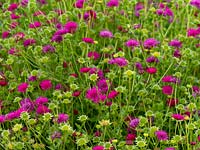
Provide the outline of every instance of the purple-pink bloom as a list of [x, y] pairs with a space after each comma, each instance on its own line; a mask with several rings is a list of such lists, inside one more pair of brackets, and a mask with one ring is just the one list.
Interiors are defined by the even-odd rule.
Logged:
[[167, 147], [169, 148], [165, 148], [165, 150], [177, 150], [173, 147]]
[[0, 115], [0, 123], [4, 123], [6, 119], [5, 120], [5, 115]]
[[200, 33], [200, 31], [197, 29], [193, 28], [189, 28], [187, 31], [187, 35], [188, 37], [192, 36], [193, 37], [197, 37]]
[[130, 127], [132, 128], [136, 128], [139, 124], [140, 120], [137, 118], [133, 119], [132, 119], [129, 124]]
[[155, 134], [157, 137], [159, 141], [163, 141], [168, 140], [168, 135], [166, 131], [160, 130], [158, 131], [156, 131]]
[[43, 90], [47, 90], [51, 88], [52, 86], [51, 80], [44, 80], [40, 82], [40, 88]]
[[29, 28], [37, 28], [41, 26], [42, 24], [40, 22], [36, 21], [33, 23], [29, 24]]
[[130, 48], [138, 47], [139, 46], [139, 42], [137, 40], [133, 39], [130, 39], [124, 44], [128, 47], [132, 47]]
[[15, 19], [19, 19], [21, 17], [19, 16], [14, 13], [12, 13], [11, 15], [10, 13], [10, 18], [14, 20]]
[[119, 0], [111, 0], [107, 2], [107, 7], [118, 7], [119, 5]]
[[8, 7], [8, 11], [13, 11], [18, 8], [18, 4], [14, 3], [10, 4], [10, 6]]
[[184, 120], [184, 116], [180, 114], [173, 114], [172, 117], [177, 120]]
[[96, 60], [100, 58], [100, 54], [98, 52], [94, 51], [90, 51], [90, 53], [89, 51], [87, 56], [90, 58], [94, 58], [92, 59]]
[[119, 66], [119, 67], [123, 67], [127, 65], [128, 65], [128, 61], [124, 58], [122, 57], [117, 57], [119, 58], [114, 58], [108, 61], [109, 64], [115, 64]]
[[163, 86], [162, 89], [163, 94], [167, 95], [171, 95], [173, 93], [173, 89], [171, 85], [165, 85], [167, 86]]
[[38, 114], [42, 114], [50, 112], [50, 110], [47, 106], [43, 105], [39, 105], [36, 110], [37, 115]]
[[191, 0], [190, 3], [191, 5], [199, 9], [200, 9], [200, 0]]
[[119, 93], [117, 91], [113, 90], [108, 94], [107, 98], [110, 99], [114, 99]]
[[48, 103], [48, 98], [46, 97], [41, 96], [39, 97], [35, 100], [35, 104], [38, 105], [42, 105]]
[[68, 121], [69, 117], [67, 114], [62, 114], [62, 113], [58, 115], [57, 123], [58, 121], [58, 123], [62, 123]]
[[71, 34], [75, 33], [76, 29], [77, 31], [78, 25], [76, 22], [70, 21], [66, 23], [64, 27], [66, 27], [64, 28], [68, 30], [68, 33], [73, 33]]
[[105, 150], [105, 148], [103, 146], [97, 145], [98, 146], [94, 146], [92, 150]]
[[37, 42], [33, 39], [26, 39], [23, 44], [24, 46], [25, 47], [29, 47], [27, 46], [32, 45], [36, 43]]
[[179, 40], [176, 39], [172, 40], [170, 43], [169, 41], [169, 46], [172, 46], [177, 48], [181, 48], [182, 46], [182, 44]]
[[90, 11], [85, 12], [83, 18], [85, 19], [83, 20], [96, 19], [96, 12], [92, 10], [88, 10]]
[[18, 92], [25, 93], [27, 88], [28, 88], [28, 83], [24, 82], [25, 83], [20, 83], [22, 84], [18, 85]]
[[32, 111], [34, 108], [34, 103], [28, 98], [24, 98], [26, 99], [22, 99], [20, 102], [20, 104], [21, 108], [22, 108], [27, 111]]
[[2, 34], [2, 39], [4, 39], [8, 37], [10, 33], [9, 31], [4, 31]]
[[44, 47], [43, 45], [42, 52], [44, 53], [51, 52], [55, 52], [55, 48], [53, 46], [49, 45], [45, 45]]
[[89, 43], [94, 44], [94, 40], [92, 38], [84, 37], [86, 38], [82, 38], [82, 41], [86, 43]]
[[99, 103], [100, 101], [104, 101], [106, 99], [106, 95], [103, 95], [100, 90], [101, 89], [95, 88], [97, 87], [93, 87], [89, 89], [88, 89], [86, 93], [86, 98], [91, 100], [95, 103]]
[[181, 51], [177, 49], [176, 49], [173, 54], [174, 57], [179, 58], [181, 57]]
[[102, 30], [99, 35], [102, 37], [107, 38], [112, 38], [113, 36], [112, 32], [108, 30]]
[[153, 38], [150, 38], [144, 41], [144, 46], [146, 49], [150, 49], [158, 45], [159, 44], [159, 40], [158, 42], [157, 40]]
[[157, 58], [153, 56], [148, 56], [150, 57], [146, 58], [146, 62], [150, 63], [154, 63], [154, 62], [158, 63], [159, 62], [158, 58]]
[[97, 82], [98, 90], [99, 88], [101, 92], [106, 93], [108, 90], [108, 85], [106, 81], [106, 79], [101, 79]]

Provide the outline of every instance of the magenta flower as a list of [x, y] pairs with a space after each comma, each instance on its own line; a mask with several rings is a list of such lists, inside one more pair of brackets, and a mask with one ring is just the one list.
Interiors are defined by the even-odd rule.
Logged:
[[184, 120], [184, 116], [180, 114], [173, 114], [172, 117], [177, 120]]
[[173, 147], [167, 147], [169, 148], [165, 148], [165, 150], [177, 150]]
[[154, 63], [154, 62], [158, 63], [159, 62], [158, 58], [157, 58], [153, 56], [148, 56], [150, 57], [146, 58], [146, 62], [150, 63]]
[[95, 87], [88, 89], [86, 93], [86, 98], [91, 100], [95, 103], [99, 103], [100, 101], [104, 101], [106, 99], [106, 95], [103, 95], [99, 89]]
[[25, 83], [20, 83], [22, 84], [18, 85], [18, 92], [25, 93], [29, 85], [27, 84], [29, 83], [23, 82]]
[[132, 119], [129, 124], [130, 127], [132, 128], [136, 128], [139, 124], [140, 120], [137, 118], [133, 119]]
[[30, 111], [34, 110], [34, 103], [28, 98], [26, 98], [22, 100], [21, 99], [20, 104], [21, 108], [25, 110], [26, 111]]
[[174, 57], [179, 58], [181, 57], [181, 53], [180, 50], [176, 49], [173, 54]]
[[171, 98], [173, 99], [168, 99], [167, 101], [167, 105], [170, 107], [176, 106], [178, 103], [179, 102], [178, 99], [177, 99]]
[[172, 46], [176, 48], [181, 48], [182, 46], [182, 44], [179, 40], [176, 39], [172, 40], [170, 43], [169, 41], [169, 46]]
[[21, 5], [24, 7], [28, 5], [29, 0], [21, 0]]
[[88, 10], [90, 11], [85, 12], [83, 18], [85, 19], [83, 20], [96, 19], [96, 12], [92, 10]]
[[165, 75], [162, 79], [162, 82], [170, 82], [168, 83], [172, 82], [170, 83], [176, 83], [180, 81], [175, 77], [168, 75], [166, 77]]
[[117, 91], [113, 90], [108, 94], [107, 98], [110, 99], [114, 99], [119, 93]]
[[64, 28], [68, 30], [68, 33], [73, 33], [71, 34], [75, 33], [76, 29], [77, 31], [78, 25], [76, 22], [70, 21], [66, 23], [64, 27], [66, 27]]
[[193, 37], [197, 37], [200, 33], [198, 29], [190, 28], [187, 30], [187, 35], [188, 37], [192, 36]]
[[158, 45], [159, 44], [159, 40], [158, 42], [157, 40], [153, 38], [150, 38], [144, 41], [144, 46], [146, 49], [150, 49]]
[[148, 67], [147, 69], [146, 67], [146, 72], [150, 74], [155, 74], [157, 71], [157, 69], [153, 67]]
[[2, 39], [4, 39], [8, 37], [10, 33], [9, 31], [4, 31], [2, 34]]
[[159, 141], [163, 141], [168, 140], [168, 135], [166, 131], [160, 130], [158, 131], [156, 131], [155, 134], [157, 137]]
[[51, 80], [44, 80], [40, 82], [40, 88], [43, 90], [47, 90], [51, 88], [52, 86]]
[[85, 0], [77, 0], [74, 5], [74, 7], [79, 8], [83, 8], [83, 7]]
[[69, 117], [67, 114], [59, 114], [58, 117], [57, 121], [59, 124], [64, 122], [68, 121]]
[[117, 57], [119, 58], [114, 58], [108, 61], [109, 64], [115, 64], [119, 66], [119, 67], [123, 67], [128, 65], [128, 62], [125, 58], [121, 57]]
[[48, 103], [48, 98], [47, 97], [43, 97], [42, 96], [38, 97], [35, 101], [35, 104], [39, 106], [40, 105], [42, 105]]
[[13, 11], [18, 8], [18, 4], [14, 3], [10, 4], [10, 6], [8, 7], [8, 11]]
[[50, 110], [47, 106], [43, 105], [39, 105], [36, 110], [37, 115], [38, 114], [42, 114], [50, 112]]
[[10, 18], [14, 20], [15, 19], [19, 19], [21, 17], [19, 16], [14, 13], [12, 13], [11, 15], [10, 13]]
[[119, 5], [119, 0], [111, 0], [107, 2], [107, 7], [118, 7]]
[[96, 145], [98, 146], [94, 146], [92, 150], [104, 150], [106, 149], [102, 146]]
[[94, 51], [90, 51], [90, 53], [89, 51], [87, 56], [90, 58], [94, 58], [92, 59], [96, 60], [100, 58], [100, 54], [98, 52]]
[[199, 9], [200, 9], [200, 1], [198, 0], [191, 0], [190, 3], [191, 5]]
[[84, 37], [86, 38], [82, 38], [82, 41], [86, 43], [89, 43], [94, 44], [94, 40], [91, 38]]
[[100, 79], [97, 83], [98, 88], [102, 93], [106, 93], [108, 90], [108, 85], [106, 81], [106, 79]]
[[58, 35], [56, 34], [52, 36], [51, 41], [53, 42], [57, 42], [58, 43], [62, 42], [63, 38], [62, 35]]
[[173, 93], [173, 89], [172, 86], [168, 85], [164, 86], [163, 85], [162, 90], [163, 94], [167, 95], [171, 95]]
[[5, 120], [5, 115], [0, 115], [0, 123], [4, 123], [6, 119]]
[[138, 17], [140, 16], [140, 10], [144, 9], [144, 4], [142, 2], [138, 2], [135, 6], [135, 16]]
[[107, 38], [112, 38], [113, 36], [112, 32], [111, 32], [108, 30], [105, 30], [101, 31], [99, 35], [102, 37]]
[[24, 46], [25, 47], [29, 47], [27, 46], [32, 45], [36, 43], [37, 42], [33, 39], [28, 39], [26, 40], [25, 40], [23, 44]]
[[134, 47], [138, 47], [139, 46], [139, 42], [137, 40], [133, 39], [130, 39], [124, 44], [128, 47], [130, 47], [134, 49]]
[[43, 45], [42, 52], [44, 53], [51, 52], [51, 53], [55, 52], [55, 48], [53, 46], [49, 45], [45, 45], [44, 47]]
[[30, 24], [29, 27], [30, 28], [37, 28], [41, 26], [42, 24], [40, 22], [36, 21], [35, 22]]
[[19, 108], [19, 109], [11, 112], [5, 115], [5, 119], [8, 120], [12, 120], [20, 117], [21, 113], [27, 111], [23, 109], [25, 108]]

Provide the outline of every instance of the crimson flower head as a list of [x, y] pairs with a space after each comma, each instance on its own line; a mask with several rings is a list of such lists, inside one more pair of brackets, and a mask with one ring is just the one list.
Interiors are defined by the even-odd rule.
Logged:
[[167, 132], [162, 130], [159, 130], [155, 132], [155, 134], [159, 141], [164, 141], [168, 140], [168, 136]]
[[35, 100], [35, 104], [39, 106], [40, 105], [42, 105], [48, 103], [48, 98], [40, 96], [41, 97], [39, 97]]
[[8, 31], [4, 31], [2, 34], [2, 39], [3, 39], [7, 38], [10, 34], [10, 32]]
[[173, 93], [173, 89], [172, 86], [168, 85], [164, 86], [163, 85], [162, 90], [163, 94], [167, 95], [171, 95]]
[[155, 74], [157, 71], [157, 69], [153, 67], [148, 67], [147, 69], [146, 67], [146, 72], [150, 74]]
[[66, 23], [64, 27], [66, 27], [64, 28], [68, 30], [68, 33], [73, 33], [71, 34], [75, 33], [76, 29], [77, 31], [78, 25], [76, 22], [70, 21]]
[[27, 47], [36, 43], [37, 42], [33, 39], [28, 39], [26, 40], [25, 40], [23, 44], [25, 48], [26, 47]]
[[18, 92], [25, 93], [27, 88], [28, 88], [28, 83], [24, 82], [25, 83], [21, 83], [18, 87]]
[[102, 146], [96, 145], [98, 146], [94, 146], [92, 150], [104, 150], [106, 149]]
[[133, 39], [130, 39], [124, 44], [128, 47], [132, 47], [130, 48], [138, 47], [139, 46], [139, 42], [137, 40]]
[[190, 3], [191, 5], [199, 9], [200, 9], [200, 1], [198, 0], [191, 0]]
[[118, 58], [114, 58], [108, 61], [109, 64], [115, 64], [119, 66], [119, 67], [123, 67], [128, 65], [128, 62], [125, 58], [121, 57], [116, 57]]
[[43, 105], [39, 105], [36, 110], [37, 115], [38, 114], [42, 114], [50, 112], [50, 110], [47, 106]]
[[86, 98], [91, 100], [95, 103], [99, 103], [100, 101], [104, 101], [106, 99], [106, 95], [102, 94], [100, 90], [101, 89], [99, 89], [95, 87], [88, 89], [86, 94]]
[[181, 48], [182, 46], [182, 44], [179, 40], [175, 39], [173, 40], [169, 43], [169, 46], [172, 46], [176, 48]]
[[100, 58], [100, 54], [98, 52], [94, 51], [92, 51], [88, 52], [88, 56], [87, 54], [88, 57], [93, 59], [96, 60]]
[[112, 38], [113, 36], [112, 32], [108, 30], [102, 30], [99, 35], [104, 38]]
[[109, 0], [111, 1], [107, 2], [107, 7], [118, 7], [119, 5], [119, 0]]
[[157, 40], [153, 38], [150, 38], [144, 41], [144, 46], [146, 49], [150, 49], [157, 46], [159, 44], [159, 40], [158, 42]]
[[170, 107], [176, 106], [178, 103], [178, 99], [171, 98], [173, 99], [168, 99], [167, 101], [167, 105]]
[[180, 121], [184, 120], [184, 116], [180, 114], [173, 114], [172, 117], [177, 120], [181, 120]]
[[10, 6], [8, 7], [8, 11], [13, 11], [18, 8], [18, 4], [14, 3], [10, 4]]
[[30, 28], [37, 28], [41, 26], [42, 24], [40, 22], [36, 21], [35, 22], [30, 24], [29, 27]]
[[52, 86], [51, 80], [44, 80], [40, 82], [40, 88], [45, 91], [46, 90], [50, 89]]
[[89, 43], [94, 44], [94, 40], [92, 38], [84, 37], [86, 38], [82, 38], [82, 41], [86, 43]]
[[58, 117], [57, 121], [58, 123], [62, 123], [68, 121], [69, 117], [67, 114], [59, 114]]

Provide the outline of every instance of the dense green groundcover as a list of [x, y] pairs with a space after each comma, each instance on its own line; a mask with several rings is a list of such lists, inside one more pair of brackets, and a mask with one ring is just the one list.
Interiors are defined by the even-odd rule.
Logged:
[[0, 0], [0, 7], [0, 114], [0, 149], [27, 150], [35, 149], [42, 150], [126, 150], [200, 150], [200, 36], [200, 0]]

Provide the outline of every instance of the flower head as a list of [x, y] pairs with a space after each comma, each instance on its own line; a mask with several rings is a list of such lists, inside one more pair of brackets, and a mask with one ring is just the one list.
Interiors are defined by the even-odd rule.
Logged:
[[130, 39], [124, 44], [128, 47], [132, 47], [130, 48], [138, 47], [139, 46], [139, 42], [137, 40], [133, 39]]
[[25, 83], [21, 83], [18, 87], [18, 92], [25, 93], [27, 88], [28, 88], [28, 83], [24, 82]]
[[171, 95], [173, 93], [173, 89], [172, 86], [168, 85], [164, 86], [163, 85], [162, 90], [163, 94], [167, 95]]
[[43, 90], [47, 90], [51, 88], [52, 86], [51, 80], [44, 80], [40, 82], [40, 88]]
[[155, 132], [155, 134], [157, 137], [159, 141], [163, 141], [168, 140], [168, 136], [167, 132], [162, 130], [159, 130]]
[[70, 21], [66, 23], [64, 27], [66, 27], [64, 28], [68, 30], [68, 33], [75, 33], [76, 29], [77, 31], [78, 25], [76, 22]]
[[177, 120], [184, 120], [184, 116], [180, 114], [173, 114], [172, 117]]
[[129, 126], [133, 128], [136, 128], [139, 124], [140, 120], [137, 118], [133, 119], [130, 121], [130, 122]]
[[128, 65], [128, 62], [125, 58], [121, 57], [117, 57], [119, 58], [114, 58], [108, 61], [109, 64], [115, 64], [119, 66], [119, 67], [123, 67]]
[[69, 117], [67, 114], [59, 114], [58, 117], [57, 121], [58, 123], [62, 123], [68, 121]]
[[107, 2], [107, 7], [118, 7], [119, 5], [119, 0], [111, 0]]
[[113, 36], [112, 32], [111, 32], [108, 30], [105, 30], [101, 31], [99, 35], [102, 37], [107, 38], [112, 38]]
[[38, 105], [42, 105], [48, 103], [48, 98], [47, 97], [43, 97], [42, 96], [38, 97], [35, 101], [35, 104]]
[[146, 49], [150, 49], [158, 45], [159, 44], [159, 40], [158, 42], [157, 40], [153, 38], [150, 38], [144, 41], [144, 46]]
[[101, 89], [99, 89], [95, 87], [88, 89], [86, 94], [86, 98], [90, 99], [91, 100], [95, 103], [99, 103], [100, 101], [104, 101], [106, 99], [106, 95], [103, 95], [100, 90]]

